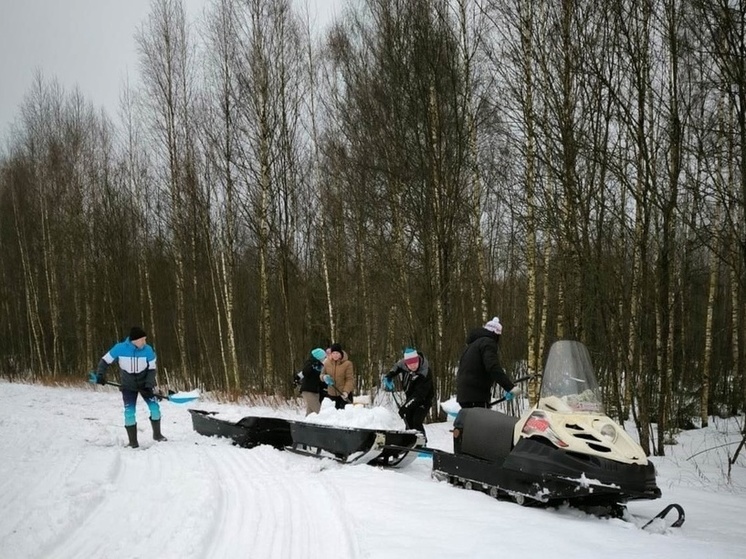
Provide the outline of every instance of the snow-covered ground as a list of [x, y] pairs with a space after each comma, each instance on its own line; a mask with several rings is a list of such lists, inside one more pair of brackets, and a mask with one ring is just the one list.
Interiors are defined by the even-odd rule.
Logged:
[[[126, 434], [122, 424], [121, 398], [115, 388], [56, 388], [0, 382], [0, 559], [82, 559], [355, 558], [470, 558], [510, 556], [523, 559], [552, 557], [585, 558], [738, 558], [746, 556], [746, 455], [734, 466], [730, 483], [726, 481], [728, 452], [732, 454], [740, 437], [736, 420], [713, 419], [708, 429], [680, 433], [677, 445], [667, 447], [667, 458], [654, 458], [663, 499], [629, 504], [633, 522], [597, 518], [569, 509], [533, 509], [495, 500], [484, 494], [460, 489], [430, 479], [431, 459], [422, 457], [403, 470], [387, 470], [365, 465], [349, 466], [263, 447], [250, 450], [232, 446], [228, 440], [202, 437], [192, 430], [189, 407], [218, 411], [224, 416], [271, 415], [301, 417], [296, 409], [272, 410], [202, 401], [188, 405], [163, 404], [163, 431], [169, 442], [152, 443], [145, 405], [138, 403], [141, 449], [125, 448]], [[638, 527], [671, 501], [683, 505], [688, 516], [682, 528], [670, 530], [657, 523], [651, 532]], [[429, 446], [450, 450], [449, 424], [427, 425]]]

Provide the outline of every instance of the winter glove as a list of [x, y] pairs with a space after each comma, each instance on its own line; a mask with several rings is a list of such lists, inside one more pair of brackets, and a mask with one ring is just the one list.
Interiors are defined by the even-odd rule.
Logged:
[[139, 390], [142, 397], [146, 400], [151, 400], [155, 398], [154, 388], [152, 387], [145, 387]]
[[382, 381], [383, 390], [391, 392], [394, 391], [394, 383], [393, 379], [388, 377], [384, 377]]
[[342, 398], [347, 401], [349, 401], [349, 396], [348, 392], [342, 392]]
[[521, 389], [519, 387], [515, 387], [510, 391], [506, 392], [504, 396], [506, 401], [512, 401], [514, 398], [522, 393]]
[[412, 399], [404, 404], [399, 408], [399, 416], [403, 419], [408, 411], [412, 403]]
[[323, 375], [321, 380], [326, 384], [330, 386], [332, 386], [334, 385], [334, 381], [332, 377], [330, 375], [326, 374], [324, 375]]
[[293, 383], [295, 386], [299, 386], [304, 376], [302, 371], [296, 373], [293, 378]]
[[106, 385], [106, 375], [103, 373], [89, 372], [89, 382], [93, 384]]

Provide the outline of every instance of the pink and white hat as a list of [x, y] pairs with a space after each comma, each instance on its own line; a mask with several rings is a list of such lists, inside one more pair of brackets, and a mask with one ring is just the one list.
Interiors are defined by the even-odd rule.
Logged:
[[407, 365], [415, 365], [419, 363], [419, 357], [416, 349], [410, 348], [406, 348], [404, 351], [404, 363]]

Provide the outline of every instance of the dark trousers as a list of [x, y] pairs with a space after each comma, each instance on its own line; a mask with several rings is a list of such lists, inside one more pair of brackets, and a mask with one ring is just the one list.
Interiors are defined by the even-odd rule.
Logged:
[[153, 388], [142, 388], [138, 391], [134, 391], [125, 389], [121, 389], [124, 407], [124, 416], [125, 426], [131, 426], [136, 424], [136, 404], [138, 393], [144, 399], [149, 409], [151, 420], [158, 421], [161, 417], [158, 401], [153, 392]]
[[407, 429], [415, 429], [425, 434], [425, 431], [423, 423], [428, 411], [427, 407], [422, 406], [418, 406], [408, 410], [407, 410], [403, 418]]
[[462, 409], [469, 408], [487, 408], [489, 407], [487, 402], [459, 402], [459, 404]]
[[331, 396], [327, 394], [327, 397], [335, 403], [335, 409], [344, 409], [346, 404], [352, 403], [352, 395], [349, 395], [349, 400], [345, 400], [342, 396]]

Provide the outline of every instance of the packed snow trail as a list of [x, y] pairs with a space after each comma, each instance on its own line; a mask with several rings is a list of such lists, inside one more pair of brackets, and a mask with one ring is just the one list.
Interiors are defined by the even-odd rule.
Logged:
[[[547, 550], [573, 558], [622, 557], [739, 558], [746, 544], [742, 518], [746, 517], [746, 476], [743, 465], [735, 465], [731, 485], [722, 484], [722, 460], [685, 461], [693, 449], [716, 445], [714, 438], [738, 439], [738, 430], [723, 434], [714, 426], [706, 433], [681, 434], [682, 441], [661, 463], [663, 500], [630, 504], [630, 511], [648, 518], [668, 502], [680, 502], [688, 511], [688, 522], [680, 529], [650, 533], [624, 521], [598, 519], [573, 510], [541, 510], [522, 507], [430, 480], [431, 460], [423, 457], [400, 471], [314, 459], [264, 446], [249, 450], [234, 446], [226, 439], [202, 437], [193, 431], [187, 406], [163, 403], [163, 431], [169, 442], [153, 443], [145, 407], [138, 406], [140, 449], [125, 448], [126, 434], [122, 424], [121, 397], [115, 389], [60, 388], [0, 383], [0, 559], [153, 559], [222, 559], [245, 558], [292, 559], [442, 557], [492, 557], [504, 553], [518, 553], [525, 559], [545, 557]], [[430, 446], [446, 449], [451, 440], [447, 424], [427, 425]], [[201, 408], [253, 416], [256, 409], [202, 401]]]
[[[345, 498], [322, 471], [340, 467], [329, 461], [312, 460], [264, 446], [250, 451], [232, 446], [228, 440], [190, 437], [188, 441], [153, 442], [147, 418], [138, 418], [141, 449], [126, 449], [123, 427], [89, 416], [78, 406], [70, 406], [53, 398], [44, 400], [15, 430], [9, 422], [22, 420], [3, 417], [3, 428], [20, 435], [9, 442], [11, 447], [24, 447], [29, 456], [44, 458], [17, 465], [38, 482], [32, 488], [12, 484], [12, 475], [3, 476], [2, 494], [11, 510], [24, 510], [23, 502], [43, 501], [46, 495], [60, 495], [56, 500], [64, 505], [65, 513], [40, 524], [47, 528], [27, 535], [41, 544], [36, 558], [131, 557], [141, 554], [160, 557], [234, 557], [250, 551], [253, 557], [305, 557], [310, 552], [334, 559], [362, 556], [344, 512]], [[16, 534], [39, 521], [21, 515], [11, 528]], [[70, 427], [62, 418], [66, 416], [82, 421], [77, 432], [69, 432]], [[84, 447], [80, 453], [70, 454], [70, 434]], [[22, 436], [30, 431], [43, 437], [35, 438]], [[106, 537], [90, 538], [92, 531]], [[177, 424], [164, 422], [164, 429]]]
[[[304, 557], [311, 550], [326, 557], [356, 557], [360, 555], [354, 535], [345, 519], [344, 502], [322, 471], [325, 467], [339, 467], [324, 461], [309, 460], [262, 445], [250, 452], [234, 447], [234, 452], [225, 452], [214, 455], [210, 469], [212, 476], [219, 480], [217, 508], [204, 552], [216, 557], [232, 557], [236, 550], [250, 550], [258, 557]], [[319, 539], [319, 534], [328, 536]]]

